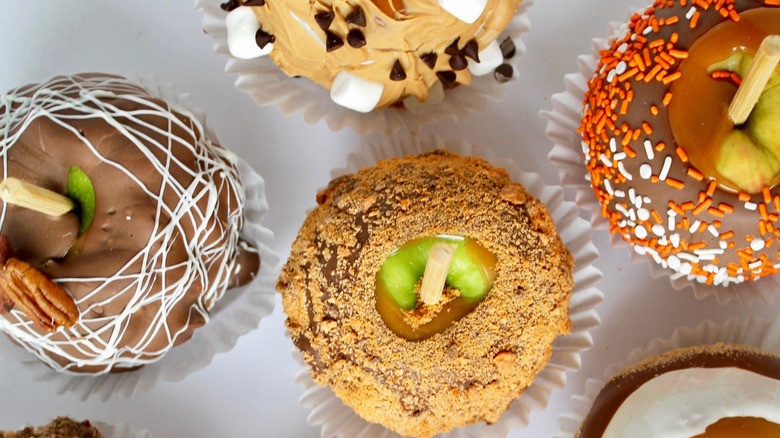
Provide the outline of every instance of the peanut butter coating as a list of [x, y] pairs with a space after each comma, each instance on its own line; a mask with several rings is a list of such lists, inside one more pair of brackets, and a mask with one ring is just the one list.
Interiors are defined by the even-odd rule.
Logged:
[[[417, 157], [381, 161], [372, 167], [334, 180], [317, 198], [320, 205], [309, 214], [294, 242], [290, 257], [276, 284], [282, 295], [289, 333], [311, 368], [312, 377], [319, 385], [330, 385], [335, 394], [362, 417], [404, 435], [427, 437], [479, 421], [496, 422], [512, 401], [522, 393], [548, 361], [555, 337], [569, 332], [568, 303], [572, 287], [572, 258], [561, 242], [546, 208], [500, 170], [479, 159], [461, 157], [441, 150]], [[497, 257], [495, 282], [484, 300], [473, 311], [442, 332], [418, 342], [401, 339], [386, 326], [376, 308], [375, 278], [388, 254], [412, 239], [441, 234], [469, 236]]]
[[[261, 6], [252, 6], [263, 31], [275, 36], [274, 48], [270, 56], [289, 76], [304, 76], [329, 89], [336, 75], [342, 71], [347, 71], [367, 80], [384, 85], [384, 91], [376, 108], [386, 107], [408, 96], [416, 96], [418, 100], [425, 101], [431, 86], [438, 81], [437, 72], [453, 71], [450, 60], [454, 57], [444, 51], [456, 41], [461, 51], [471, 39], [476, 40], [480, 51], [497, 38], [515, 14], [522, 0], [488, 0], [485, 10], [474, 23], [464, 23], [445, 11], [434, 0], [403, 0], [403, 9], [393, 10], [392, 3], [402, 3], [397, 1], [290, 0], [267, 2]], [[361, 47], [354, 47], [347, 42], [350, 31], [361, 31], [367, 43]], [[327, 30], [322, 29], [315, 18], [317, 14], [331, 12], [334, 17]], [[457, 83], [468, 85], [472, 79], [466, 68], [454, 71]], [[344, 43], [340, 48], [328, 51], [326, 47], [327, 32]], [[361, 26], [348, 17], [359, 9], [363, 11], [366, 26]], [[404, 79], [398, 80], [396, 75], [391, 75], [397, 61], [406, 75]], [[421, 57], [436, 53], [437, 58], [433, 67], [425, 64]]]

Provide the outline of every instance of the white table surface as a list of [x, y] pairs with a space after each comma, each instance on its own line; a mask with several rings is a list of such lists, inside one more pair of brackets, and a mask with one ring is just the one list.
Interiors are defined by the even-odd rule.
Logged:
[[[258, 107], [248, 96], [233, 87], [235, 76], [224, 73], [225, 57], [212, 53], [212, 40], [202, 32], [202, 14], [193, 8], [193, 0], [39, 0], [34, 1], [4, 1], [0, 22], [0, 90], [46, 79], [54, 74], [98, 71], [156, 77], [192, 94], [194, 106], [206, 111], [209, 125], [216, 130], [223, 144], [240, 154], [265, 178], [270, 211], [264, 224], [276, 234], [273, 248], [284, 260], [307, 209], [313, 206], [316, 191], [328, 182], [330, 169], [343, 166], [348, 153], [358, 150], [364, 139], [348, 129], [332, 133], [324, 123], [307, 125], [300, 115], [284, 116], [276, 107]], [[0, 430], [45, 422], [61, 414], [113, 423], [125, 421], [158, 437], [319, 437], [320, 429], [307, 425], [307, 412], [297, 401], [302, 391], [292, 380], [299, 367], [291, 357], [292, 342], [284, 335], [282, 307], [277, 295], [275, 312], [261, 322], [259, 329], [241, 338], [233, 351], [216, 356], [211, 365], [178, 383], [162, 383], [150, 391], [139, 390], [130, 401], [116, 397], [105, 403], [93, 398], [82, 402], [73, 394], [57, 395], [49, 383], [32, 381], [30, 374], [16, 363], [0, 357]], [[498, 155], [514, 159], [526, 170], [540, 173], [548, 184], [559, 184], [557, 170], [545, 159], [552, 145], [543, 132], [547, 124], [537, 113], [551, 107], [550, 96], [563, 89], [563, 75], [577, 70], [577, 56], [590, 51], [590, 38], [604, 36], [609, 20], [625, 20], [630, 10], [645, 6], [649, 0], [537, 0], [528, 13], [534, 29], [523, 37], [529, 51], [521, 62], [521, 81], [512, 84], [503, 102], [490, 104], [485, 114], [472, 115], [462, 127], [449, 122], [432, 128], [444, 135], [456, 135], [494, 149]], [[676, 326], [696, 326], [703, 318], [723, 322], [730, 317], [773, 316], [780, 310], [780, 299], [771, 306], [760, 303], [719, 305], [713, 297], [697, 301], [690, 290], [674, 291], [667, 278], [651, 279], [647, 265], [629, 263], [626, 249], [611, 249], [606, 233], [598, 231], [593, 238], [602, 255], [596, 264], [605, 273], [600, 285], [606, 300], [597, 309], [603, 323], [593, 331], [594, 347], [582, 354], [582, 370], [568, 374], [567, 387], [554, 393], [546, 410], [533, 413], [528, 429], [511, 431], [511, 437], [545, 437], [558, 431], [557, 416], [570, 410], [569, 396], [582, 393], [587, 377], [601, 377], [605, 366], [623, 360], [631, 349], [644, 346], [655, 337], [669, 337]]]

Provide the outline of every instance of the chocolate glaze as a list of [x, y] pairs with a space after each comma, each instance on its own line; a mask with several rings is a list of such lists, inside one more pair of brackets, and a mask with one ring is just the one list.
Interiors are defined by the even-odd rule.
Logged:
[[780, 356], [741, 346], [726, 346], [721, 345], [691, 350], [678, 350], [665, 355], [661, 359], [653, 358], [610, 379], [595, 399], [590, 411], [583, 421], [577, 438], [598, 438], [602, 436], [615, 413], [626, 399], [646, 382], [662, 374], [672, 371], [690, 368], [714, 368], [735, 367], [756, 373], [769, 378], [780, 380]]
[[[612, 156], [622, 151], [623, 131], [616, 134], [609, 130], [596, 133], [596, 127], [584, 119], [585, 142], [591, 141], [590, 148], [597, 155], [585, 157], [597, 195], [606, 208], [612, 230], [639, 247], [648, 248], [655, 261], [666, 266], [669, 255], [675, 255], [674, 250], [663, 254], [651, 253], [659, 246], [647, 243], [662, 238], [649, 229], [646, 238], [640, 238], [635, 233], [631, 218], [619, 209], [620, 205], [632, 207], [628, 196], [604, 198], [603, 194], [608, 192], [603, 179], [608, 179], [612, 190], [627, 193], [633, 189], [639, 197], [647, 197], [642, 208], [657, 211], [660, 222], [649, 218], [648, 227], [658, 224], [665, 228], [664, 238], [675, 232], [687, 243], [706, 242], [705, 250], [720, 249], [721, 238], [705, 227], [703, 231], [678, 228], [672, 231], [667, 228], [671, 200], [680, 205], [689, 201], [699, 204], [698, 196], [708, 190], [708, 178], [700, 182], [687, 174], [691, 164], [682, 160], [676, 151], [677, 146], [671, 129], [668, 108], [662, 101], [672, 85], [653, 79], [648, 82], [635, 77], [617, 84], [621, 89], [626, 83], [634, 93], [626, 114], [619, 113], [623, 98], [618, 100], [614, 112], [617, 117], [614, 122], [617, 127], [627, 124], [630, 130], [640, 129], [640, 135], [628, 144], [637, 155], [619, 160], [632, 180], [618, 181], [619, 172], [615, 166], [605, 172], [599, 162], [601, 153], [605, 152]], [[735, 245], [717, 256], [717, 262], [702, 259], [693, 263], [693, 273], [701, 280], [723, 284], [724, 272], [715, 280], [715, 273], [705, 270], [714, 266], [716, 271], [729, 265], [741, 266], [738, 250], [752, 252], [754, 256], [748, 263], [758, 262], [762, 256], [769, 260], [757, 269], [745, 269], [737, 275], [731, 275], [726, 283], [773, 273], [772, 262], [777, 263], [778, 255], [776, 247], [770, 246], [754, 251], [750, 249], [749, 235], [771, 240], [774, 235], [760, 233], [758, 223], [761, 218], [757, 209], [747, 209], [735, 193], [718, 188], [711, 195], [713, 208], [725, 203], [734, 208], [734, 213], [719, 217], [705, 212], [695, 215], [688, 209], [683, 216], [678, 214], [673, 219], [679, 224], [685, 216], [692, 225], [698, 220], [712, 226], [717, 220], [723, 223], [717, 227], [719, 234], [732, 230], [735, 236], [727, 240]], [[730, 19], [722, 16], [714, 7], [704, 10], [688, 3], [684, 6], [676, 0], [673, 5], [648, 9], [642, 16], [653, 16], [660, 21], [675, 17], [679, 19], [678, 23], [659, 26], [658, 31], [644, 33], [643, 37], [648, 41], [662, 39], [669, 42], [673, 33], [679, 36], [674, 48], [685, 51], [703, 34], [716, 25]], [[654, 183], [640, 177], [640, 166], [651, 164], [653, 175], [658, 176], [668, 156], [672, 159], [667, 178], [685, 182], [682, 189], [674, 188], [662, 181]], [[594, 109], [593, 98], [603, 90], [603, 75], [596, 74], [589, 83], [590, 90], [584, 102]], [[733, 9], [739, 13], [763, 7], [765, 2], [758, 0], [734, 0]], [[655, 150], [653, 159], [648, 159], [643, 144], [648, 140], [654, 147], [660, 143], [667, 145], [662, 151]], [[693, 7], [701, 14], [696, 27], [692, 29], [686, 15]], [[602, 52], [602, 56], [613, 56], [625, 38], [620, 37], [610, 50]], [[757, 204], [764, 203], [763, 194], [750, 195], [750, 202]], [[769, 213], [779, 213], [772, 201], [765, 204]], [[609, 141], [617, 142], [616, 152], [609, 153]], [[653, 130], [649, 134], [641, 128], [645, 121]], [[771, 190], [772, 197], [780, 193], [780, 188], [776, 187]], [[654, 105], [658, 111], [655, 116], [650, 110]], [[656, 63], [652, 63], [647, 66], [647, 73]], [[673, 66], [668, 73], [673, 74], [677, 67]], [[672, 100], [685, 97], [672, 95]], [[678, 60], [676, 66], [685, 61]], [[680, 259], [684, 265], [688, 260]], [[691, 254], [695, 251], [683, 251]]]
[[[95, 217], [90, 227], [77, 243], [78, 218], [72, 214], [54, 218], [16, 206], [4, 205], [1, 232], [8, 235], [18, 257], [29, 262], [65, 288], [76, 301], [81, 313], [79, 324], [72, 329], [57, 331], [40, 346], [35, 341], [42, 331], [26, 323], [24, 315], [16, 312], [2, 315], [15, 330], [30, 331], [33, 337], [10, 331], [12, 338], [33, 350], [50, 365], [74, 371], [95, 372], [133, 368], [161, 357], [168, 349], [190, 338], [193, 330], [207, 322], [208, 311], [229, 285], [245, 284], [260, 267], [257, 252], [239, 242], [238, 233], [241, 228], [243, 196], [236, 171], [216, 144], [204, 147], [202, 127], [187, 113], [172, 110], [168, 104], [118, 77], [99, 74], [85, 74], [68, 77], [57, 77], [44, 84], [27, 86], [7, 93], [13, 102], [0, 126], [10, 126], [2, 153], [8, 170], [0, 169], [0, 179], [10, 175], [64, 194], [69, 166], [78, 166], [91, 178], [95, 191]], [[191, 210], [180, 188], [185, 186], [193, 196], [202, 195]], [[84, 115], [99, 113], [98, 108], [106, 112], [107, 118]], [[74, 105], [80, 93], [91, 98]], [[133, 308], [132, 316], [122, 315]]]

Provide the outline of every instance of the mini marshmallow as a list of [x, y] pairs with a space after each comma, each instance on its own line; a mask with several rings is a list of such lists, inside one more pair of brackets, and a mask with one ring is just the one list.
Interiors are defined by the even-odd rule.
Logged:
[[332, 84], [330, 94], [333, 101], [338, 104], [347, 108], [363, 113], [367, 113], [373, 110], [379, 102], [384, 90], [384, 85], [364, 79], [347, 71], [342, 71], [336, 75]]
[[473, 76], [481, 76], [492, 72], [497, 67], [503, 63], [504, 58], [498, 42], [494, 40], [489, 45], [479, 52], [480, 63], [473, 60], [469, 60], [468, 69]]
[[454, 16], [461, 21], [468, 23], [474, 23], [484, 11], [487, 5], [487, 0], [437, 0], [440, 7]]
[[226, 19], [228, 48], [231, 54], [236, 57], [242, 59], [248, 59], [255, 58], [269, 54], [273, 48], [273, 43], [268, 43], [262, 49], [258, 46], [255, 35], [260, 28], [260, 25], [254, 13], [250, 7], [239, 7], [227, 14]]

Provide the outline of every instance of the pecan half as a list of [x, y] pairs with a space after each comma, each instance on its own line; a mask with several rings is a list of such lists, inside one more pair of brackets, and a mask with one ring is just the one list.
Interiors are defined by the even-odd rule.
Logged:
[[[14, 255], [8, 236], [4, 234], [0, 234], [0, 266], [4, 266], [9, 258], [13, 257]], [[14, 308], [14, 303], [0, 286], [0, 314], [9, 312]]]
[[79, 311], [73, 299], [65, 290], [29, 264], [14, 258], [9, 258], [0, 272], [0, 286], [6, 296], [36, 324], [47, 331], [55, 331], [61, 326], [72, 327], [79, 318]]

